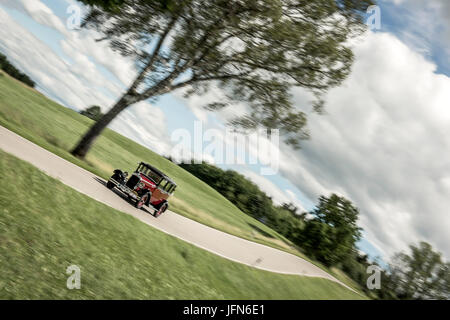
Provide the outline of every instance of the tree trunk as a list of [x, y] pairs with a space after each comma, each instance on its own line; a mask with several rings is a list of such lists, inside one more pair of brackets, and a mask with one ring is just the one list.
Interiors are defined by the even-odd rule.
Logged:
[[91, 147], [93, 143], [101, 133], [111, 122], [117, 115], [125, 109], [136, 101], [126, 93], [122, 98], [120, 98], [114, 106], [94, 124], [82, 138], [78, 143], [76, 147], [71, 151], [72, 155], [82, 159], [84, 158]]

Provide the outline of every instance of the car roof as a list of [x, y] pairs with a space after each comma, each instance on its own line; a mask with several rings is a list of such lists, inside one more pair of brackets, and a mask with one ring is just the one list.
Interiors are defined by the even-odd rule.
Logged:
[[147, 167], [153, 171], [160, 175], [165, 179], [167, 180], [172, 184], [176, 186], [177, 184], [169, 177], [161, 171], [153, 166], [147, 163], [143, 162], [139, 163]]

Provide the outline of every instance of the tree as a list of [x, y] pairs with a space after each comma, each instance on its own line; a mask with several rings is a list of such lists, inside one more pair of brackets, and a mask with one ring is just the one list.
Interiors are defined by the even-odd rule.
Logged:
[[98, 121], [103, 115], [99, 106], [94, 105], [84, 110], [80, 111], [80, 114], [84, 115], [88, 117], [93, 120]]
[[297, 214], [298, 208], [291, 202], [287, 203], [283, 203], [282, 205], [282, 208], [290, 212], [294, 216], [296, 216], [298, 213]]
[[352, 251], [355, 247], [355, 243], [361, 238], [361, 228], [357, 226], [359, 210], [348, 200], [333, 193], [329, 198], [323, 196], [319, 197], [319, 204], [311, 213], [313, 218], [305, 222], [305, 227], [302, 232], [302, 247], [306, 250], [309, 255], [313, 256], [328, 266], [334, 265], [344, 260]]
[[368, 290], [366, 283], [367, 279], [369, 275], [367, 272], [367, 267], [373, 263], [368, 262], [367, 255], [360, 254], [355, 247], [349, 254], [341, 263], [341, 268], [347, 275], [361, 286], [361, 289], [365, 291]]
[[353, 59], [348, 40], [363, 31], [362, 12], [371, 4], [371, 0], [317, 0], [309, 1], [287, 0], [153, 0], [124, 0], [112, 1], [114, 9], [99, 5], [97, 0], [83, 0], [93, 5], [84, 20], [83, 26], [97, 30], [103, 37], [98, 41], [108, 41], [112, 48], [135, 61], [139, 71], [135, 79], [123, 95], [107, 113], [89, 129], [72, 152], [75, 156], [84, 157], [94, 141], [106, 126], [124, 109], [140, 101], [160, 96], [181, 88], [187, 88], [187, 95], [204, 93], [212, 83], [223, 90], [225, 97], [206, 106], [209, 110], [216, 110], [227, 106], [234, 101], [247, 102], [250, 110], [246, 116], [231, 120], [231, 124], [247, 129], [259, 126], [279, 129], [288, 144], [298, 147], [300, 139], [308, 138], [305, 114], [291, 105], [291, 87], [298, 86], [310, 90], [317, 95], [315, 106], [319, 111], [321, 103], [320, 95], [343, 81], [349, 73]]
[[386, 289], [395, 292], [396, 296], [401, 299], [450, 299], [450, 266], [449, 262], [443, 262], [441, 253], [434, 251], [431, 245], [425, 242], [420, 242], [418, 246], [410, 245], [411, 255], [402, 252], [395, 254], [392, 262], [389, 267], [389, 280], [386, 284]]

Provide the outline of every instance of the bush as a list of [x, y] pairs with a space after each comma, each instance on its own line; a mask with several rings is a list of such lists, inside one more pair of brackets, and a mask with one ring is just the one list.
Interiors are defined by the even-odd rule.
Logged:
[[80, 111], [80, 114], [86, 116], [95, 121], [98, 121], [103, 115], [99, 106], [95, 106], [95, 105], [90, 107], [85, 110]]

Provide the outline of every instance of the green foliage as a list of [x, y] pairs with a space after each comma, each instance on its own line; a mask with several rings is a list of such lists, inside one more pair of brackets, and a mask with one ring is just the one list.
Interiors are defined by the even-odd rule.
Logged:
[[[81, 2], [87, 5], [100, 7], [101, 8], [106, 11], [113, 12], [120, 12], [120, 11], [123, 6], [125, 2], [125, 0], [78, 0]], [[153, 2], [160, 3], [161, 5], [169, 10], [173, 7], [172, 3], [176, 1], [172, 0], [145, 0], [148, 2]]]
[[128, 106], [145, 99], [154, 98], [186, 86], [188, 95], [205, 93], [213, 83], [221, 89], [225, 96], [219, 103], [215, 102], [206, 107], [211, 110], [237, 103], [245, 102], [250, 108], [249, 114], [231, 120], [230, 124], [247, 129], [262, 127], [279, 129], [286, 143], [299, 148], [299, 140], [308, 138], [306, 113], [293, 104], [291, 93], [292, 87], [302, 87], [314, 93], [317, 98], [315, 108], [320, 109], [321, 95], [329, 89], [342, 83], [349, 73], [353, 60], [349, 40], [363, 31], [362, 13], [372, 4], [371, 0], [348, 1], [330, 0], [301, 1], [295, 0], [172, 0], [160, 1], [138, 0], [112, 0], [105, 3], [95, 0], [82, 0], [91, 6], [82, 26], [94, 29], [104, 36], [100, 39], [108, 42], [114, 50], [136, 61], [139, 74], [126, 93], [102, 120], [85, 135], [73, 152], [77, 156], [84, 157], [92, 142], [114, 117]]
[[87, 5], [101, 7], [103, 10], [113, 12], [118, 12], [123, 4], [125, 0], [78, 0], [81, 2]]
[[342, 266], [342, 270], [351, 278], [360, 284], [365, 284], [368, 276], [366, 272], [367, 267], [369, 264], [365, 255], [363, 260], [356, 250], [352, 250], [352, 251], [347, 257], [341, 264]]
[[355, 246], [355, 243], [361, 238], [361, 228], [357, 226], [358, 215], [359, 213], [358, 209], [348, 200], [333, 193], [329, 198], [322, 196], [319, 199], [319, 203], [315, 210], [310, 213], [315, 217], [306, 221], [304, 230], [301, 235], [302, 246], [308, 254], [314, 257], [329, 267], [343, 261], [351, 253]]
[[389, 268], [388, 280], [384, 289], [388, 294], [393, 294], [400, 299], [450, 299], [450, 263], [443, 261], [441, 253], [434, 251], [431, 245], [425, 242], [421, 242], [416, 246], [410, 244], [410, 249], [411, 253], [409, 255], [402, 252], [396, 254]]
[[95, 106], [95, 105], [83, 110], [79, 113], [85, 116], [86, 116], [95, 121], [98, 121], [103, 115], [99, 106]]
[[366, 281], [369, 275], [366, 270], [368, 266], [376, 264], [367, 260], [367, 256], [361, 256], [355, 249], [342, 263], [342, 270], [348, 274], [353, 280], [360, 284], [365, 293], [380, 299], [386, 299], [390, 300], [399, 299], [450, 299], [450, 263], [443, 261], [441, 253], [434, 251], [431, 245], [425, 242], [421, 242], [416, 246], [410, 245], [411, 254], [407, 254], [403, 252], [396, 253], [386, 270], [381, 269], [381, 288], [376, 290], [368, 290], [366, 286]]
[[[371, 290], [367, 288], [367, 279], [371, 274], [367, 273], [367, 268], [372, 265], [378, 265], [382, 273], [381, 283], [384, 285], [386, 280], [386, 275], [384, 270], [375, 262], [368, 260], [368, 256], [359, 252], [355, 247], [351, 251], [339, 265], [342, 270], [355, 282], [360, 285], [361, 290], [370, 296], [381, 298], [380, 294], [380, 290]], [[389, 297], [389, 299], [393, 297]]]
[[13, 65], [9, 62], [6, 56], [0, 53], [0, 69], [4, 70], [5, 72], [14, 78], [18, 80], [31, 87], [35, 87], [35, 82], [25, 74], [20, 71]]

